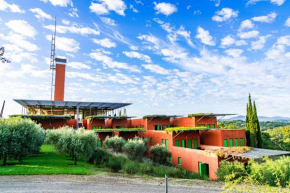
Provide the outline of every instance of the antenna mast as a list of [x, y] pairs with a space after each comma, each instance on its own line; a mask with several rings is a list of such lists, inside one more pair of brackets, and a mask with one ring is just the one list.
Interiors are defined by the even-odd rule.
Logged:
[[53, 89], [55, 85], [54, 80], [56, 66], [55, 63], [55, 53], [56, 55], [55, 51], [56, 45], [55, 47], [56, 31], [56, 17], [55, 20], [55, 28], [54, 35], [52, 35], [51, 46], [51, 50], [50, 65], [50, 70], [52, 70], [52, 74], [51, 87], [51, 102], [53, 99], [53, 90], [55, 89]]

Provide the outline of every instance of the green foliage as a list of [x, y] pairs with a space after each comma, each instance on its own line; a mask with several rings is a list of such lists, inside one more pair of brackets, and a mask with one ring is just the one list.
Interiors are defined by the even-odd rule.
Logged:
[[111, 148], [116, 152], [120, 152], [125, 144], [126, 142], [124, 138], [117, 136], [110, 137], [108, 135], [104, 141], [105, 146], [109, 147], [107, 148]]
[[1, 164], [6, 165], [8, 159], [15, 159], [21, 162], [23, 158], [34, 153], [39, 152], [41, 146], [44, 140], [44, 135], [45, 135], [44, 131], [41, 126], [29, 119], [22, 119], [18, 117], [12, 117], [8, 119], [0, 119], [0, 159], [4, 162]]
[[188, 117], [195, 117], [204, 116], [213, 115], [213, 113], [195, 113], [193, 114], [188, 114]]
[[262, 132], [263, 146], [264, 148], [269, 149], [274, 149], [279, 150], [290, 151], [290, 126], [285, 126], [287, 127], [281, 127], [273, 129], [266, 130], [265, 132]]
[[[290, 125], [290, 122], [284, 122], [268, 121], [260, 121], [259, 123], [262, 131], [263, 131], [276, 128], [279, 127], [284, 127]], [[230, 121], [224, 121], [218, 122], [218, 128], [223, 128], [228, 126], [229, 125], [234, 125], [238, 128], [245, 128], [245, 121], [239, 120], [234, 120]]]
[[21, 115], [15, 114], [17, 115], [12, 115], [9, 117], [16, 117], [25, 118], [29, 118], [35, 120], [53, 119], [61, 119], [70, 120], [72, 117], [68, 115], [53, 115], [39, 114], [41, 115], [35, 114], [31, 114], [23, 115], [19, 114]]
[[143, 174], [147, 174], [151, 173], [153, 169], [153, 165], [150, 163], [141, 163], [139, 166], [139, 171]]
[[123, 169], [126, 173], [131, 174], [136, 174], [139, 170], [139, 163], [136, 161], [129, 161], [125, 163], [123, 167]]
[[150, 150], [150, 154], [154, 155], [153, 156], [153, 161], [156, 163], [163, 164], [167, 163], [168, 157], [172, 156], [171, 155], [171, 152], [166, 149], [165, 146], [166, 145], [162, 145], [156, 144], [156, 145], [151, 147]]
[[128, 132], [133, 131], [131, 132], [138, 131], [145, 131], [145, 129], [143, 128], [106, 128], [104, 129], [95, 129], [92, 131], [99, 132], [108, 132], [121, 131], [126, 132], [126, 131]]
[[121, 170], [123, 165], [125, 162], [126, 161], [124, 157], [118, 156], [114, 156], [110, 157], [108, 163], [107, 162], [107, 167], [108, 167], [112, 170], [110, 171], [117, 172]]
[[94, 151], [97, 147], [97, 143], [98, 137], [94, 132], [89, 130], [85, 130], [84, 128], [79, 128], [78, 130], [74, 130], [73, 128], [68, 127], [64, 127], [62, 128], [48, 131], [46, 142], [50, 144], [54, 144], [56, 148], [59, 152], [67, 153], [71, 156], [74, 161], [75, 166], [76, 165], [79, 158], [81, 158], [85, 160], [89, 160], [92, 156], [94, 153]]
[[112, 155], [106, 150], [101, 148], [97, 148], [94, 152], [90, 159], [89, 158], [89, 162], [99, 166], [102, 166], [107, 163]]
[[[217, 175], [220, 180], [225, 180], [230, 174], [232, 178], [232, 180], [234, 180], [241, 177], [245, 177], [247, 174], [247, 172], [244, 163], [236, 161], [232, 162], [226, 161], [221, 161], [220, 164], [220, 166], [217, 171]], [[234, 175], [234, 176], [231, 175], [235, 174]]]
[[148, 142], [147, 138], [141, 139], [143, 138], [136, 137], [133, 139], [129, 139], [129, 141], [124, 145], [123, 149], [124, 151], [127, 155], [130, 160], [136, 160], [141, 161], [143, 156], [146, 152], [147, 150]]
[[147, 115], [143, 116], [143, 119], [150, 118], [165, 118], [168, 116], [164, 115], [159, 115], [155, 114], [157, 115]]
[[167, 133], [169, 133], [176, 132], [176, 133], [180, 131], [188, 131], [197, 130], [201, 130], [205, 129], [205, 130], [209, 128], [205, 127], [168, 127], [170, 128], [166, 128], [165, 131]]

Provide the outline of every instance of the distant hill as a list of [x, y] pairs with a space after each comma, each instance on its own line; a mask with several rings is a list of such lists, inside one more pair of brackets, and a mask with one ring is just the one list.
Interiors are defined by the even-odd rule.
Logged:
[[[280, 122], [290, 122], [290, 118], [288, 117], [282, 117], [278, 116], [272, 117], [259, 116], [259, 121], [265, 121]], [[240, 120], [245, 121], [246, 117], [241, 115], [235, 117], [233, 117], [226, 119], [222, 119], [222, 121], [227, 121]]]

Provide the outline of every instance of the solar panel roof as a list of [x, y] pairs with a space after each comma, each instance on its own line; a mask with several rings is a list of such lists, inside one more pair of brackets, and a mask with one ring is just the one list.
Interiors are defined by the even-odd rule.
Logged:
[[107, 109], [112, 110], [120, 108], [125, 107], [132, 104], [133, 103], [124, 103], [104, 102], [92, 102], [72, 101], [61, 101], [41, 100], [34, 100], [18, 99], [14, 99], [14, 101], [25, 107], [31, 107], [47, 109], [52, 108], [50, 107], [57, 108], [76, 108], [78, 105], [79, 109], [88, 109], [92, 108], [103, 109]]

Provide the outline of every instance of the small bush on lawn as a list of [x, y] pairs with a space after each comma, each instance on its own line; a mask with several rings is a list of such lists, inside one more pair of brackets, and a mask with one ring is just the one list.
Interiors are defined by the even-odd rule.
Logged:
[[89, 161], [94, 164], [100, 166], [104, 166], [109, 160], [111, 156], [112, 158], [112, 155], [107, 151], [101, 148], [97, 148], [94, 152], [92, 156]]
[[153, 168], [152, 164], [148, 163], [141, 163], [139, 167], [139, 171], [143, 174], [148, 174], [152, 172]]
[[109, 148], [111, 148], [114, 150], [112, 151], [119, 152], [121, 151], [123, 147], [126, 142], [125, 139], [121, 138], [123, 137], [115, 136], [111, 137], [107, 136], [104, 142], [105, 146]]
[[248, 174], [243, 163], [236, 161], [232, 162], [226, 161], [221, 161], [220, 164], [220, 166], [217, 171], [217, 175], [220, 180], [224, 180], [228, 177], [227, 176], [231, 175], [232, 180], [242, 177]]
[[141, 161], [143, 157], [144, 154], [146, 153], [147, 149], [146, 140], [143, 139], [138, 137], [137, 139], [136, 136], [133, 140], [129, 139], [129, 141], [124, 145], [123, 149], [124, 151], [127, 155], [130, 160], [136, 160]]
[[135, 161], [129, 161], [125, 163], [123, 167], [123, 169], [126, 173], [131, 174], [136, 174], [139, 170], [139, 163]]
[[150, 150], [150, 154], [154, 155], [153, 156], [153, 162], [161, 164], [166, 164], [167, 162], [167, 158], [171, 156], [171, 152], [166, 149], [165, 145], [161, 145], [157, 144], [156, 145], [151, 147]]
[[117, 172], [121, 170], [123, 165], [126, 160], [124, 160], [124, 157], [118, 156], [114, 156], [110, 157], [108, 163], [107, 162], [107, 167], [108, 167], [112, 170], [110, 171]]

